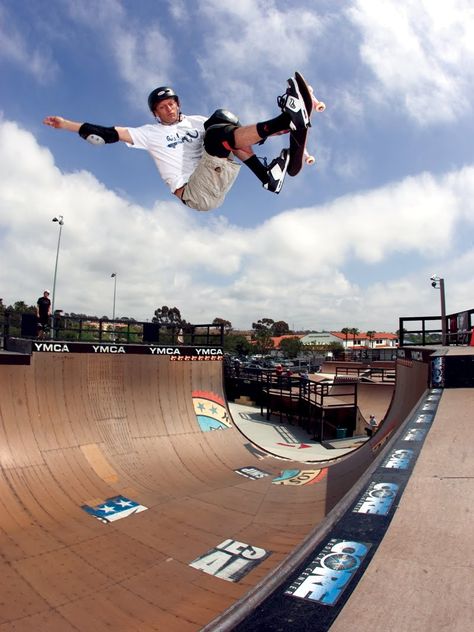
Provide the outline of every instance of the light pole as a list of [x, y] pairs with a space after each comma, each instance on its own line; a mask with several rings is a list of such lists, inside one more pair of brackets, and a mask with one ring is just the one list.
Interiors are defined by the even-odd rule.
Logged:
[[116, 274], [115, 272], [111, 274], [111, 278], [115, 279], [114, 280], [113, 302], [113, 311], [112, 315], [113, 325], [113, 339], [115, 342], [115, 317], [116, 297], [117, 276], [117, 272]]
[[62, 215], [57, 215], [59, 216], [53, 218], [51, 222], [57, 222], [59, 226], [59, 230], [57, 246], [55, 265], [54, 274], [52, 296], [51, 314], [52, 315], [51, 338], [54, 338], [54, 320], [55, 304], [56, 284], [58, 263], [60, 247], [62, 228], [64, 224], [64, 220]]
[[442, 345], [446, 347], [447, 341], [447, 333], [446, 316], [445, 295], [444, 278], [440, 278], [437, 274], [430, 277], [432, 287], [440, 290], [441, 314], [442, 338]]

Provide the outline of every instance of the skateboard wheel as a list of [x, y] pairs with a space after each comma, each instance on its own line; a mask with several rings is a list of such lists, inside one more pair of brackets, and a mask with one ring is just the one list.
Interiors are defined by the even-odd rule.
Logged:
[[315, 163], [315, 157], [310, 155], [308, 155], [305, 159], [305, 161], [307, 165], [311, 165]]
[[317, 112], [323, 112], [326, 108], [326, 106], [324, 102], [319, 101], [315, 104], [315, 108]]

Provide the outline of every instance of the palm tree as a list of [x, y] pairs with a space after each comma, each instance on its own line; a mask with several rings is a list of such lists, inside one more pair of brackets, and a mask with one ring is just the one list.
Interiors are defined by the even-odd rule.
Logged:
[[347, 351], [347, 346], [348, 336], [351, 331], [351, 329], [347, 327], [346, 327], [342, 329], [341, 328], [341, 333], [345, 335], [345, 348]]
[[373, 340], [375, 337], [376, 331], [370, 330], [366, 332], [366, 335], [370, 343], [371, 348], [373, 348]]
[[352, 328], [351, 327], [350, 332], [353, 336], [353, 346], [355, 346], [356, 338], [356, 337], [359, 333], [359, 330], [356, 328]]

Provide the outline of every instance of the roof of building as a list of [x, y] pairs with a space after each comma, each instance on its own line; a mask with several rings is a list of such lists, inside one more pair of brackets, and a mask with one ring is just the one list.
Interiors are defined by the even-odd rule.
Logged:
[[[349, 332], [347, 335], [344, 333], [336, 331], [329, 332], [340, 339], [345, 340], [347, 339], [352, 341], [357, 340], [355, 341], [368, 340], [367, 332], [360, 332], [355, 335]], [[378, 339], [395, 340], [399, 337], [395, 334], [387, 332], [374, 332], [370, 339]]]
[[275, 337], [272, 337], [273, 345], [274, 343], [274, 348], [279, 348], [281, 341], [285, 339], [292, 338], [300, 339], [304, 337], [304, 335], [300, 334], [288, 334], [286, 335], [279, 336]]

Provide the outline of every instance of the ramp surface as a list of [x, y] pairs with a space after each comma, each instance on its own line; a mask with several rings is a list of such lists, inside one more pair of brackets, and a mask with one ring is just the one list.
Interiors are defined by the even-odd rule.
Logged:
[[444, 390], [432, 427], [392, 522], [374, 558], [334, 624], [330, 627], [331, 632], [378, 632], [381, 628], [381, 612], [383, 612], [383, 629], [387, 632], [430, 632], [440, 630], [459, 632], [472, 628], [474, 593], [472, 562], [474, 551], [472, 540], [472, 508], [474, 504], [474, 467], [471, 453], [474, 436], [472, 420], [474, 405], [474, 389], [459, 389]]
[[[248, 442], [227, 417], [220, 362], [174, 361], [166, 356], [74, 353], [34, 353], [30, 366], [0, 365], [0, 510], [1, 576], [0, 630], [90, 631], [95, 629], [188, 631], [201, 629], [269, 576], [317, 526], [357, 480], [427, 388], [427, 364], [408, 361], [397, 368], [397, 387], [383, 425], [372, 440], [351, 454], [319, 469], [269, 456]], [[203, 432], [206, 423], [223, 427], [219, 431]], [[236, 472], [244, 467], [247, 478]]]

